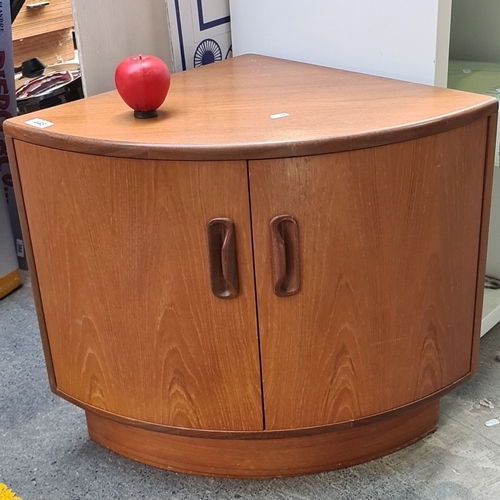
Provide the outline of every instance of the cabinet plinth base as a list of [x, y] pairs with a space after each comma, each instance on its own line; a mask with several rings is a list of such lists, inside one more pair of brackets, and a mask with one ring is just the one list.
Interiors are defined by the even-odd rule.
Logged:
[[252, 437], [252, 432], [242, 433], [242, 439], [234, 438], [234, 433], [227, 438], [181, 436], [154, 431], [114, 421], [92, 412], [86, 412], [89, 435], [95, 442], [119, 454], [146, 464], [165, 469], [185, 473], [226, 477], [257, 478], [291, 476], [329, 471], [365, 462], [385, 455], [407, 446], [435, 430], [437, 426], [439, 402], [435, 401], [407, 411], [387, 414], [372, 422], [347, 428], [341, 427], [321, 433], [303, 435], [305, 430], [292, 431], [284, 437]]

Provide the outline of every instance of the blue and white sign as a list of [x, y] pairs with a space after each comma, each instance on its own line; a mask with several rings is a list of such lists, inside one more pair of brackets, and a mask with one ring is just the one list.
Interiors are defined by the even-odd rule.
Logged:
[[232, 56], [229, 5], [229, 0], [167, 0], [168, 16], [173, 48], [173, 55], [174, 71], [179, 71], [208, 64], [222, 60]]

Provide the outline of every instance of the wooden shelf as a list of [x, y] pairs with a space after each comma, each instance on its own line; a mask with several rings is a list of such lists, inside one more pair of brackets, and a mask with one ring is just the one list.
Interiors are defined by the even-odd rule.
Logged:
[[[27, 1], [20, 11], [12, 27], [14, 64], [19, 67], [22, 62], [37, 57], [46, 65], [64, 62], [72, 58], [74, 51], [72, 32], [73, 22], [71, 0], [52, 0], [48, 2], [31, 2]], [[38, 4], [38, 7], [33, 7]]]

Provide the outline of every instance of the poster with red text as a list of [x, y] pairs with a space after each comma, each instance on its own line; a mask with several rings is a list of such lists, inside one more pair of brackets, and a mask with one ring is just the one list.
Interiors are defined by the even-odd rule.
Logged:
[[3, 120], [17, 115], [14, 79], [14, 66], [13, 62], [10, 5], [10, 1], [0, 0], [0, 187], [7, 200], [7, 204], [19, 265], [23, 269], [27, 268], [25, 256], [23, 239], [20, 227], [7, 155], [3, 130]]

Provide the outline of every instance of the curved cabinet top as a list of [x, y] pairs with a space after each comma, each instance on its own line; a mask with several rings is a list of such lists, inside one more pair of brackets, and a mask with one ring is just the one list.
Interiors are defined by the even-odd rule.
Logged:
[[[137, 120], [115, 91], [14, 118], [3, 123], [6, 135], [35, 144], [72, 151], [119, 157], [184, 160], [214, 160], [288, 157], [345, 151], [404, 141], [449, 130], [495, 113], [498, 106], [496, 99], [486, 96], [416, 84], [261, 56], [245, 55], [219, 63], [172, 75], [170, 91], [156, 118]], [[40, 129], [24, 123], [35, 117], [52, 122], [52, 126]]]

